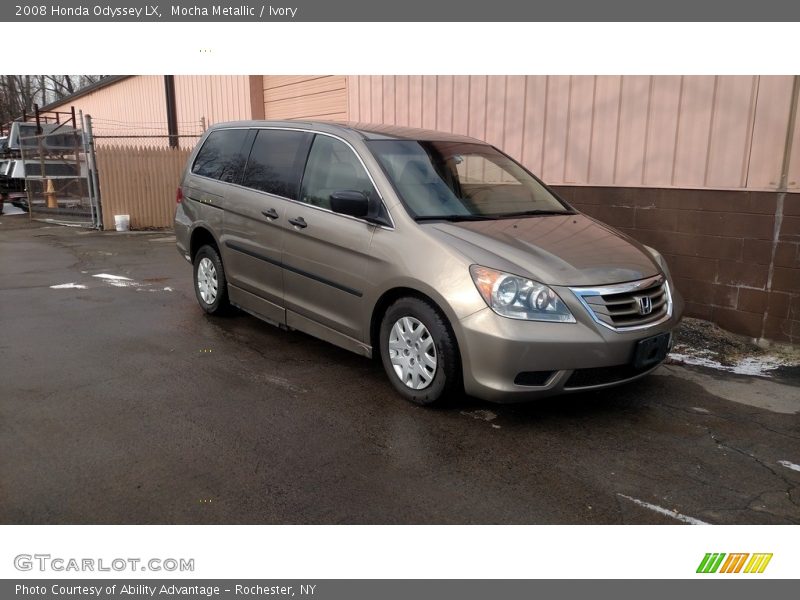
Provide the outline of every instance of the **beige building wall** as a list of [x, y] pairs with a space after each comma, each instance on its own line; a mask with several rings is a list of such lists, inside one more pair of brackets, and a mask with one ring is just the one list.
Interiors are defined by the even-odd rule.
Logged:
[[312, 119], [336, 121], [347, 121], [347, 92], [348, 78], [344, 76], [321, 76], [317, 75], [295, 76], [271, 76], [267, 75], [263, 77], [264, 94], [263, 92], [265, 118], [278, 120], [285, 119]]
[[[793, 76], [351, 76], [347, 78], [348, 119], [356, 121], [405, 125], [466, 134], [493, 143], [521, 161], [550, 184], [713, 189], [773, 190], [778, 186], [790, 111]], [[794, 153], [789, 178], [789, 189], [800, 189], [800, 150]], [[800, 122], [794, 133], [795, 147], [800, 148]]]
[[[714, 189], [773, 190], [778, 184], [789, 116], [792, 76], [351, 76], [320, 75], [288, 76], [204, 76], [175, 75], [178, 126], [180, 135], [200, 134], [203, 127], [218, 122], [250, 118], [347, 120], [415, 126], [467, 134], [491, 142], [517, 158], [551, 184]], [[167, 124], [163, 76], [132, 76], [54, 107], [65, 111], [72, 105], [93, 117], [97, 136], [119, 136], [112, 140], [100, 137], [99, 144], [162, 146], [165, 139], [120, 136], [165, 135]], [[800, 190], [800, 119], [796, 125], [788, 180], [790, 190]], [[195, 138], [183, 138], [181, 146], [192, 146]]]
[[214, 76], [195, 76], [175, 75], [176, 110], [179, 126], [189, 127], [204, 122], [206, 127], [216, 123], [235, 120], [250, 119], [254, 117], [251, 107], [251, 80], [256, 79], [255, 87], [261, 87], [261, 77], [220, 75]]
[[[164, 76], [145, 75], [129, 77], [65, 102], [61, 105], [51, 106], [51, 110], [68, 110], [71, 105], [91, 116], [98, 145], [167, 147], [167, 120]], [[219, 122], [264, 117], [260, 111], [263, 104], [261, 89], [262, 78], [245, 76], [196, 76], [176, 75], [175, 80], [176, 109], [179, 135], [191, 136], [179, 139], [181, 147], [192, 147], [196, 142], [204, 127]], [[133, 136], [163, 136], [154, 138]]]
[[[74, 106], [76, 110], [93, 117], [93, 130], [96, 135], [160, 135], [166, 132], [166, 117], [164, 89], [164, 80], [162, 76], [133, 76], [98, 89], [76, 98], [67, 100], [64, 104], [52, 107], [53, 110], [69, 110], [70, 106]], [[118, 142], [127, 145], [156, 145], [155, 139], [125, 139]]]

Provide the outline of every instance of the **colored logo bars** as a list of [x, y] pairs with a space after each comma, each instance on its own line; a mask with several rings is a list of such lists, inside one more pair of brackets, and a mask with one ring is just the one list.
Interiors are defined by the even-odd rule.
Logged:
[[730, 554], [720, 553], [706, 553], [695, 572], [700, 573], [763, 573], [770, 561], [773, 555], [772, 553], [757, 553], [753, 554], [745, 553], [734, 553]]

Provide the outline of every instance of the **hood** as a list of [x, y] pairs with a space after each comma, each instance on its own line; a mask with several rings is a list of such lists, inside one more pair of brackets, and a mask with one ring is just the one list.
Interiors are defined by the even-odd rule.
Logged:
[[548, 285], [585, 286], [609, 284], [641, 279], [658, 274], [659, 270], [654, 260], [642, 245], [621, 233], [582, 214], [523, 217], [518, 219], [503, 219], [492, 221], [446, 222], [429, 223], [423, 226], [444, 243], [453, 246], [475, 263], [520, 275], [529, 276]]

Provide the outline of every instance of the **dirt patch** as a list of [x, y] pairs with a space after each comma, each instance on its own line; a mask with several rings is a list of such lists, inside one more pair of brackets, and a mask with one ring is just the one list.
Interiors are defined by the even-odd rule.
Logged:
[[682, 348], [696, 350], [706, 350], [714, 353], [721, 364], [732, 367], [742, 357], [763, 355], [767, 352], [749, 339], [724, 330], [710, 322], [698, 319], [684, 318], [675, 333], [675, 349]]
[[750, 339], [724, 330], [710, 322], [686, 317], [675, 332], [675, 342], [667, 364], [678, 364], [705, 367], [740, 374], [800, 381], [800, 346], [778, 346], [763, 348]]

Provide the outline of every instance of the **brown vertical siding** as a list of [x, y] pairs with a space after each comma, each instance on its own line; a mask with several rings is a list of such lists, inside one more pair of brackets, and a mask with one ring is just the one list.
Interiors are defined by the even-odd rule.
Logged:
[[264, 118], [275, 120], [286, 119], [313, 119], [343, 121], [347, 119], [348, 103], [347, 78], [343, 76], [263, 76]]
[[252, 112], [251, 118], [255, 120], [260, 120], [265, 118], [264, 109], [264, 95], [263, 76], [249, 76], [248, 82], [250, 93], [250, 104]]
[[100, 186], [102, 200], [104, 228], [113, 229], [115, 225], [114, 214], [130, 214], [132, 229], [152, 228], [162, 228], [171, 226], [175, 212], [175, 200], [177, 187], [189, 153], [189, 149], [138, 147], [128, 146], [104, 146], [97, 149], [98, 171], [101, 175]]

